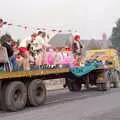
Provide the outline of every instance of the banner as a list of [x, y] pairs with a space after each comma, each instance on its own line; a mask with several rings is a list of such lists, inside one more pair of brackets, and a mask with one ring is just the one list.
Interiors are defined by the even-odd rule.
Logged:
[[101, 66], [102, 66], [102, 63], [101, 62], [97, 62], [95, 61], [90, 64], [83, 67], [71, 67], [70, 70], [72, 73], [73, 74], [78, 77], [80, 77], [92, 71]]

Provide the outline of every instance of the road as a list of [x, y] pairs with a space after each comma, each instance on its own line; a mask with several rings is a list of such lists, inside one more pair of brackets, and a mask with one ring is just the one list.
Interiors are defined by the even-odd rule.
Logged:
[[58, 91], [48, 92], [48, 97], [46, 102], [43, 106], [35, 108], [28, 107], [24, 110], [17, 112], [5, 112], [1, 111], [0, 114], [0, 120], [120, 120], [120, 89], [112, 89], [108, 92], [99, 92], [94, 90], [84, 91], [80, 92], [82, 93], [72, 93], [67, 90], [62, 90]]

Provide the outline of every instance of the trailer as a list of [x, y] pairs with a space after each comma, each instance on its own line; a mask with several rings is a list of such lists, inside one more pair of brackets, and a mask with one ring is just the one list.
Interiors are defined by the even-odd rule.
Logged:
[[110, 84], [113, 83], [114, 87], [119, 87], [119, 82], [120, 84], [119, 77], [119, 70], [118, 57], [116, 52], [114, 49], [108, 50], [97, 50], [87, 51], [86, 56], [87, 57], [92, 53], [97, 53], [97, 55], [103, 53], [109, 54], [109, 59], [107, 67], [100, 62], [95, 62], [95, 61], [90, 64], [83, 67], [77, 66], [79, 67], [64, 67], [66, 66], [61, 67], [57, 67], [46, 69], [48, 68], [35, 70], [25, 71], [5, 72], [0, 72], [0, 103], [2, 110], [17, 111], [21, 110], [22, 109], [28, 104], [32, 106], [39, 106], [45, 102], [46, 98], [46, 88], [44, 82], [44, 80], [48, 80], [61, 78], [65, 78], [66, 80], [66, 85], [70, 91], [75, 92], [76, 91], [77, 92], [81, 90], [82, 83], [83, 84], [85, 84], [87, 89], [88, 87], [89, 89], [89, 85], [96, 85], [96, 88], [100, 90], [109, 90], [110, 88]]

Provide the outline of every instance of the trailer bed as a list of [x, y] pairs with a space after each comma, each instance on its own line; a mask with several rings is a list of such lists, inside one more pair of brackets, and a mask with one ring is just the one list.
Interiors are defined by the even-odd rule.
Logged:
[[42, 76], [55, 74], [68, 73], [69, 72], [69, 68], [56, 68], [52, 69], [47, 69], [39, 70], [25, 71], [10, 72], [0, 72], [0, 80], [6, 79], [9, 78], [9, 79], [18, 78], [28, 77], [35, 76]]

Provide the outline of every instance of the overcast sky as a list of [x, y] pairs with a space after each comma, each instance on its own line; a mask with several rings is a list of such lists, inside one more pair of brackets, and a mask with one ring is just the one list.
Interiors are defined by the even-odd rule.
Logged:
[[[113, 26], [116, 21], [120, 16], [120, 0], [0, 0], [0, 17], [13, 23], [18, 24], [31, 26], [52, 27], [58, 27], [64, 29], [70, 28], [71, 29], [78, 29], [82, 39], [101, 38], [103, 32], [106, 32], [109, 37], [110, 34]], [[8, 30], [12, 34], [17, 37], [22, 37], [28, 34], [30, 32], [14, 27], [12, 27], [12, 28]]]

